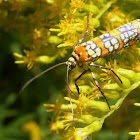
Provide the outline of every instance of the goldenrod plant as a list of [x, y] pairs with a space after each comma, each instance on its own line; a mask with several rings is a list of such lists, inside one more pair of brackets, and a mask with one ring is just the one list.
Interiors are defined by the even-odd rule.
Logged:
[[[78, 94], [75, 84], [75, 79], [84, 71], [77, 67], [69, 73], [69, 84], [71, 98], [68, 94], [67, 86], [66, 82], [67, 78], [67, 73], [66, 66], [61, 66], [48, 72], [37, 79], [27, 86], [20, 95], [19, 92], [23, 85], [30, 79], [44, 70], [58, 63], [67, 61], [79, 40], [85, 33], [87, 29], [87, 17], [89, 17], [89, 25], [88, 34], [90, 35], [85, 37], [82, 42], [87, 41], [100, 35], [108, 32], [135, 19], [140, 19], [140, 4], [139, 0], [64, 0], [4, 0], [0, 0], [0, 24], [1, 60], [2, 67], [0, 72], [2, 76], [0, 83], [2, 88], [0, 101], [1, 107], [1, 112], [0, 119], [1, 123], [0, 130], [0, 139], [5, 140], [11, 139], [18, 140], [44, 140], [48, 139], [53, 140], [59, 139], [78, 140], [92, 139], [99, 140], [111, 139], [118, 140], [124, 140], [133, 139], [133, 136], [128, 135], [128, 132], [137, 131], [140, 125], [140, 113], [139, 109], [133, 107], [133, 103], [139, 102], [140, 96], [140, 42], [130, 47], [102, 58], [100, 58], [94, 63], [101, 66], [111, 67], [123, 82], [121, 83], [111, 71], [92, 67], [96, 80], [97, 80], [109, 103], [110, 109], [104, 99], [94, 82], [91, 74], [87, 72], [84, 76], [79, 79], [78, 83], [80, 94]], [[139, 132], [133, 132], [135, 139], [139, 140]]]

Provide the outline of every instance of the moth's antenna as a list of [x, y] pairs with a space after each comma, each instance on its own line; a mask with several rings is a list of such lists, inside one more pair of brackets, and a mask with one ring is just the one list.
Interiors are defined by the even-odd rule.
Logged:
[[66, 64], [66, 62], [61, 62], [63, 63], [59, 63], [43, 71], [34, 77], [30, 79], [30, 80], [26, 82], [19, 92], [20, 95], [23, 91], [29, 84], [42, 75], [47, 72], [54, 68], [64, 64]]
[[67, 70], [67, 83], [68, 93], [70, 100], [71, 107], [72, 111], [73, 119], [74, 121], [74, 113], [72, 104], [71, 99], [70, 91], [69, 82], [69, 65], [68, 63]]

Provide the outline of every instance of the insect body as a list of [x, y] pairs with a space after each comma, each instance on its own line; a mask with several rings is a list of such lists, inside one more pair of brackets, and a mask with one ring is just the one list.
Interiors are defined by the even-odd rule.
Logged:
[[[108, 33], [104, 34], [89, 41], [85, 42], [80, 45], [77, 45], [74, 49], [71, 56], [66, 63], [72, 69], [76, 67], [79, 63], [82, 63], [90, 61], [94, 61], [101, 57], [103, 57], [109, 54], [120, 50], [127, 47], [136, 44], [139, 40], [140, 42], [140, 19], [137, 19], [120, 27], [113, 30]], [[96, 85], [104, 97], [110, 109], [109, 102], [108, 104], [107, 100], [98, 84], [98, 83], [95, 79], [93, 72], [88, 68], [89, 69], [85, 69], [83, 73], [75, 80], [75, 84], [78, 92], [79, 94], [79, 89], [77, 83], [76, 83], [78, 79], [88, 71], [90, 71]], [[121, 79], [120, 79], [114, 71], [110, 68], [99, 66], [92, 63], [89, 63], [89, 66], [92, 66], [104, 69], [107, 69], [112, 71], [120, 81], [122, 83]]]
[[[85, 68], [82, 64], [85, 62], [92, 62], [88, 64], [90, 65], [88, 66], [92, 66], [103, 69], [111, 70], [120, 81], [122, 83], [121, 79], [117, 76], [117, 75], [111, 68], [107, 67], [99, 66], [94, 64], [93, 62], [97, 60], [98, 58], [103, 57], [109, 54], [120, 50], [127, 47], [136, 44], [139, 40], [140, 42], [140, 19], [138, 19], [126, 24], [100, 36], [92, 39], [92, 40], [85, 42], [80, 45], [79, 45], [82, 41], [84, 38], [84, 37], [88, 35], [89, 21], [89, 20], [87, 17], [88, 23], [87, 30], [86, 32], [79, 41], [75, 47], [72, 53], [70, 59], [69, 57], [68, 61], [57, 64], [47, 69], [41, 73], [31, 79], [26, 83], [25, 84], [21, 90], [22, 92], [27, 85], [28, 85], [34, 80], [43, 74], [56, 67], [64, 64], [67, 65], [67, 83], [69, 96], [70, 96], [69, 82], [69, 72], [77, 66], [82, 67], [80, 68], [84, 69], [83, 73], [76, 78], [75, 81], [75, 85], [77, 89], [78, 93], [80, 93], [79, 90], [79, 88], [77, 84], [77, 80], [88, 71], [90, 72], [94, 81], [94, 82], [103, 96], [107, 103], [110, 110], [110, 106], [105, 96], [97, 82], [95, 78], [94, 74], [90, 68]], [[70, 102], [72, 106], [72, 104], [71, 99], [70, 97]], [[73, 108], [72, 111], [73, 115], [74, 114], [73, 112]]]
[[140, 19], [137, 19], [120, 27], [113, 30], [108, 33], [102, 35], [91, 40], [81, 44], [80, 46], [76, 46], [74, 49], [73, 53], [72, 51], [72, 56], [76, 62], [78, 62], [82, 63], [88, 61], [94, 61], [94, 60], [107, 55], [116, 51], [118, 51], [129, 46], [136, 44], [140, 39]]

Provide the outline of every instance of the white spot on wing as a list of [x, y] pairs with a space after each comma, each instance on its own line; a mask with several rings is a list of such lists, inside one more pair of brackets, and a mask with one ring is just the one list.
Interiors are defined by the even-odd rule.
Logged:
[[91, 41], [87, 41], [87, 43], [88, 45], [93, 44], [93, 41], [89, 40]]
[[113, 50], [113, 46], [109, 47], [109, 52], [112, 52]]
[[90, 49], [90, 45], [87, 45], [86, 48], [86, 50], [89, 50]]
[[101, 48], [96, 48], [95, 51], [97, 56], [101, 56]]
[[88, 54], [92, 56], [95, 52], [91, 49], [89, 49], [88, 52]]
[[86, 46], [87, 45], [85, 41], [84, 43], [81, 44], [81, 46]]
[[93, 43], [92, 45], [91, 43], [91, 48], [94, 49], [96, 48], [94, 47], [97, 47], [95, 43]]
[[119, 43], [115, 44], [114, 48], [117, 50], [119, 47]]
[[118, 43], [118, 40], [114, 38], [112, 40], [111, 38], [111, 43], [114, 44]]
[[106, 41], [105, 44], [104, 42], [105, 48], [109, 48], [111, 46], [110, 41]]

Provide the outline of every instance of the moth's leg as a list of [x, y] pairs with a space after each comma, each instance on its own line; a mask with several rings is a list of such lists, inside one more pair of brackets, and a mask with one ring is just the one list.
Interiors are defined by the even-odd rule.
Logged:
[[78, 92], [78, 94], [80, 94], [78, 85], [77, 84], [77, 80], [81, 78], [88, 70], [84, 70], [83, 73], [78, 76], [75, 80], [75, 85]]
[[93, 66], [98, 68], [105, 69], [112, 71], [112, 72], [118, 79], [122, 84], [122, 81], [119, 77], [114, 71], [113, 69], [109, 67], [105, 67], [93, 64], [94, 63], [90, 63], [89, 66]]
[[99, 85], [95, 78], [94, 74], [89, 68], [89, 72], [90, 71], [95, 84], [96, 85], [103, 96], [109, 108], [110, 111], [110, 106], [107, 99]]

